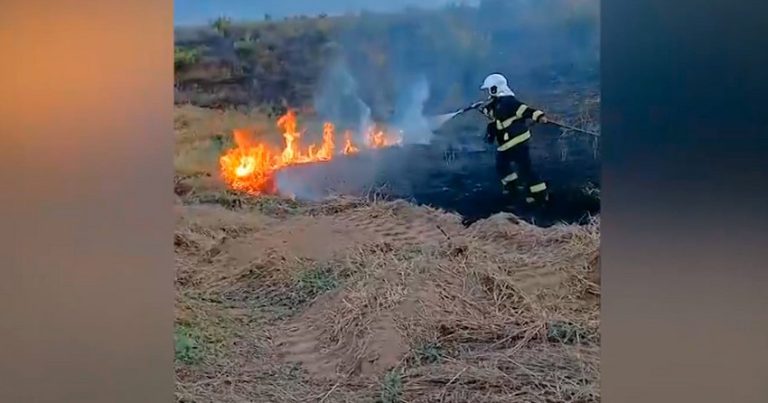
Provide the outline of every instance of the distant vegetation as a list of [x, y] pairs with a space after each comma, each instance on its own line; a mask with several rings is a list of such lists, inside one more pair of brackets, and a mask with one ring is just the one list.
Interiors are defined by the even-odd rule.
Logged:
[[408, 10], [398, 14], [366, 14], [337, 17], [296, 17], [278, 21], [266, 17], [262, 22], [236, 23], [225, 17], [212, 21], [209, 27], [177, 28], [175, 58], [176, 102], [209, 107], [225, 107], [241, 105], [268, 107], [278, 111], [285, 106], [311, 107], [316, 87], [328, 65], [343, 59], [357, 79], [358, 91], [367, 104], [386, 109], [397, 98], [396, 87], [410, 74], [427, 74], [432, 85], [431, 105], [436, 108], [454, 106], [477, 94], [477, 82], [490, 71], [502, 71], [516, 79], [516, 90], [563, 80], [597, 81], [598, 49], [597, 0], [543, 0], [535, 2], [484, 0], [479, 7], [452, 6], [436, 11]]
[[198, 47], [185, 47], [177, 46], [174, 50], [174, 67], [176, 72], [180, 74], [192, 66], [196, 65], [201, 59], [201, 57], [204, 53], [206, 48], [202, 46]]

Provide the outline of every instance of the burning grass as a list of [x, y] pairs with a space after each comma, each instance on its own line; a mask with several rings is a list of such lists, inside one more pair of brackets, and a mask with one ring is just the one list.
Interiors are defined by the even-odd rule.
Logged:
[[274, 194], [276, 190], [274, 183], [274, 174], [281, 169], [294, 165], [329, 161], [338, 156], [354, 154], [365, 148], [369, 149], [389, 147], [401, 144], [402, 138], [400, 133], [392, 133], [373, 124], [365, 133], [354, 133], [348, 130], [339, 133], [332, 122], [323, 122], [317, 134], [311, 131], [314, 122], [309, 118], [300, 125], [298, 113], [292, 109], [273, 121], [264, 111], [256, 110], [246, 112], [233, 110], [216, 111], [192, 106], [176, 107], [174, 121], [177, 148], [173, 159], [177, 178], [176, 194], [200, 191], [223, 191], [228, 189], [253, 195]]
[[[296, 113], [291, 109], [277, 120], [276, 124], [282, 134], [283, 140], [283, 147], [275, 147], [264, 141], [255, 140], [247, 131], [239, 129], [234, 131], [234, 140], [235, 146], [226, 151], [220, 158], [220, 174], [228, 186], [232, 189], [256, 195], [263, 194], [271, 194], [277, 191], [274, 182], [274, 174], [281, 169], [293, 165], [329, 161], [338, 155], [347, 155], [359, 152], [359, 147], [353, 142], [351, 131], [344, 131], [343, 139], [337, 137], [335, 125], [329, 122], [323, 122], [321, 142], [306, 145], [301, 141], [305, 131], [299, 129]], [[370, 148], [381, 148], [401, 144], [402, 138], [397, 134], [390, 134], [372, 125], [365, 135], [365, 147]]]
[[599, 401], [598, 379], [599, 325], [599, 222], [595, 219], [590, 225], [538, 228], [502, 213], [464, 228], [459, 216], [407, 203], [341, 199], [311, 205], [288, 200], [240, 195], [240, 202], [223, 206], [186, 197], [179, 207], [176, 235], [177, 401], [466, 402], [532, 402]]

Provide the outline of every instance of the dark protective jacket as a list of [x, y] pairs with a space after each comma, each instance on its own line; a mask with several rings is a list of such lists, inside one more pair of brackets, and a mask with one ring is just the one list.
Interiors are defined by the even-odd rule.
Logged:
[[488, 135], [495, 140], [498, 145], [497, 151], [506, 151], [519, 144], [521, 144], [529, 140], [531, 136], [529, 129], [526, 123], [526, 119], [531, 119], [538, 123], [544, 113], [521, 102], [512, 95], [493, 98], [490, 102], [479, 110], [492, 121], [489, 127], [489, 131]]

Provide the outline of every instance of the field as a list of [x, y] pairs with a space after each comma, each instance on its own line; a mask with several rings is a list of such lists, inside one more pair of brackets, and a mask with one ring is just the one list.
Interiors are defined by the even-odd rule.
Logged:
[[[396, 123], [420, 116], [448, 113], [479, 97], [478, 85], [490, 71], [504, 71], [525, 102], [543, 107], [552, 119], [599, 132], [599, 4], [596, 0], [518, 2], [482, 0], [478, 7], [455, 5], [439, 10], [408, 10], [401, 13], [271, 20], [235, 24], [223, 17], [206, 27], [177, 28], [175, 58], [175, 215], [176, 295], [175, 304], [176, 400], [186, 402], [599, 402], [599, 385], [599, 141], [541, 125], [533, 129], [532, 158], [552, 187], [552, 204], [561, 206], [545, 227], [529, 224], [534, 220], [502, 205], [493, 171], [493, 156], [476, 134], [486, 125], [479, 116], [462, 115], [446, 124], [429, 141], [390, 146]], [[231, 183], [231, 170], [253, 170], [263, 162], [285, 165], [258, 186], [262, 191], [280, 182], [280, 192], [253, 192], [253, 184]], [[358, 154], [339, 136], [363, 122], [385, 125], [385, 141], [373, 148], [357, 137]], [[277, 119], [295, 109], [300, 129], [276, 128]], [[234, 150], [241, 150], [240, 165], [221, 164]], [[326, 120], [337, 129], [335, 142], [326, 141]], [[299, 139], [322, 146], [287, 150]], [[352, 191], [328, 192], [328, 185], [343, 185]], [[418, 91], [428, 84], [428, 98]]]
[[177, 146], [174, 162], [177, 174], [175, 251], [176, 257], [176, 399], [181, 402], [384, 402], [599, 402], [599, 218], [594, 218], [586, 225], [559, 225], [540, 229], [503, 212], [465, 226], [460, 216], [407, 202], [379, 200], [374, 193], [363, 199], [341, 197], [320, 202], [299, 202], [272, 196], [250, 196], [229, 191], [218, 177], [218, 155], [231, 144], [227, 133], [240, 126], [270, 128], [271, 118], [256, 112], [221, 111], [185, 106], [177, 108], [175, 123]]

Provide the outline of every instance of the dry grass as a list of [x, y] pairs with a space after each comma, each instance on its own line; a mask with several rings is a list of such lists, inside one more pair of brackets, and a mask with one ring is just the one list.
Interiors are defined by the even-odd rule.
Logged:
[[[449, 226], [422, 244], [403, 243], [396, 235], [375, 239], [364, 237], [337, 257], [324, 261], [292, 257], [278, 250], [263, 250], [245, 264], [234, 264], [226, 244], [267, 230], [272, 225], [285, 225], [287, 215], [261, 210], [264, 203], [280, 204], [294, 216], [309, 220], [330, 217], [339, 223], [351, 217], [370, 217], [375, 221], [413, 219], [414, 215], [449, 224], [455, 217], [439, 211], [404, 204], [347, 199], [305, 206], [294, 202], [244, 197], [238, 207], [184, 205], [177, 229], [177, 323], [195, 331], [205, 356], [196, 364], [177, 362], [177, 399], [189, 401], [366, 401], [453, 402], [476, 401], [533, 402], [598, 401], [598, 284], [595, 263], [599, 241], [598, 220], [585, 227], [568, 226], [540, 229], [499, 214], [465, 229]], [[317, 346], [309, 360], [334, 362], [335, 376], [317, 376], [284, 359], [280, 345], [289, 326], [301, 326], [301, 332], [317, 331]], [[370, 354], [395, 355], [397, 360], [381, 367]], [[387, 346], [384, 339], [400, 339], [402, 346]]]
[[202, 108], [190, 105], [185, 105], [174, 108], [174, 128], [176, 139], [176, 147], [174, 155], [175, 180], [174, 191], [177, 195], [190, 196], [205, 200], [216, 199], [221, 202], [229, 201], [236, 203], [239, 197], [227, 193], [225, 184], [221, 180], [218, 173], [219, 165], [219, 158], [224, 150], [232, 146], [232, 134], [235, 129], [245, 129], [269, 142], [279, 141], [280, 137], [276, 132], [273, 122], [264, 111], [256, 110], [243, 111], [237, 110], [218, 110]]
[[222, 150], [232, 145], [232, 134], [234, 129], [248, 129], [255, 134], [263, 135], [268, 142], [281, 139], [275, 132], [273, 121], [263, 111], [255, 110], [246, 111], [230, 110], [217, 110], [202, 108], [190, 105], [175, 107], [174, 116], [174, 127], [176, 138], [176, 149], [174, 155], [174, 165], [177, 178], [186, 182], [187, 186], [222, 190], [223, 188], [217, 180], [218, 160]]

